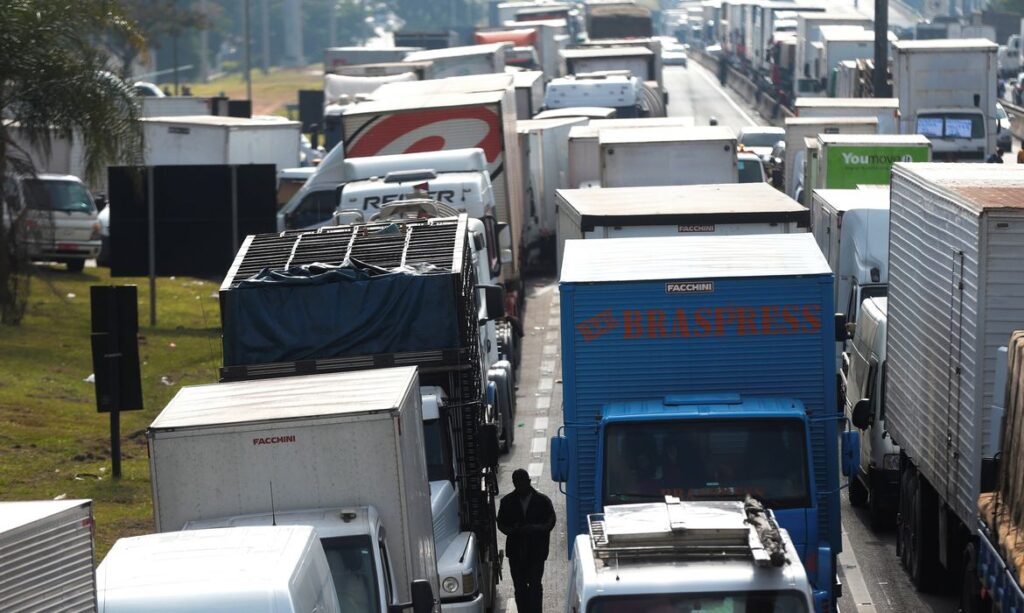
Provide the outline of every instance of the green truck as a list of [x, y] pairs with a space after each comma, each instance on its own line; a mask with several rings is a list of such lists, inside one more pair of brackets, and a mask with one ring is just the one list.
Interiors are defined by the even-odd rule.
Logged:
[[[896, 162], [931, 162], [931, 143], [925, 136], [916, 135], [820, 134], [817, 138], [814, 146], [808, 148], [807, 169], [809, 184], [816, 189], [853, 189], [860, 185], [889, 185], [892, 164]], [[810, 206], [811, 190], [806, 190], [804, 206]]]

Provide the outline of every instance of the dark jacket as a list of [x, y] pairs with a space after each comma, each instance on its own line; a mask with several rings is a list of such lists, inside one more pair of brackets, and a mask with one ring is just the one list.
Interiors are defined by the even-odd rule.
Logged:
[[524, 517], [519, 495], [514, 492], [508, 494], [501, 499], [497, 520], [497, 526], [507, 537], [505, 550], [507, 558], [532, 562], [541, 562], [547, 559], [549, 549], [550, 533], [556, 522], [556, 518], [552, 503], [548, 497], [538, 491], [534, 490]]

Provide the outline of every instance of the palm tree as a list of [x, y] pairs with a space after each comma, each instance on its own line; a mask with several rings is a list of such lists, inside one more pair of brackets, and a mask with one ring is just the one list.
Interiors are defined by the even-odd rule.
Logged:
[[[140, 155], [142, 143], [137, 104], [130, 86], [107, 71], [108, 57], [101, 44], [110, 37], [127, 38], [143, 44], [130, 22], [124, 18], [119, 4], [112, 0], [8, 0], [0, 14], [0, 174], [7, 196], [7, 176], [35, 174], [28, 152], [15, 140], [15, 131], [33, 147], [47, 154], [53, 137], [81, 139], [84, 151], [86, 181], [98, 178], [110, 162], [134, 162]], [[28, 292], [29, 266], [20, 235], [19, 212], [8, 206], [0, 206], [6, 213], [0, 227], [0, 323], [18, 324], [23, 316]]]

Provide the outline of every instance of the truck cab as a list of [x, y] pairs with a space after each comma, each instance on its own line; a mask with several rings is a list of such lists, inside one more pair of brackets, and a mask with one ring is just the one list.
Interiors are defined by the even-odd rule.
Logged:
[[898, 500], [900, 449], [893, 442], [885, 427], [886, 329], [887, 297], [874, 297], [863, 301], [855, 334], [848, 351], [843, 354], [843, 368], [841, 372], [841, 389], [845, 391], [845, 412], [853, 425], [861, 431], [859, 439], [859, 453], [843, 466], [844, 474], [849, 477], [848, 495], [852, 507], [868, 504], [872, 527], [881, 527], [895, 512]]
[[925, 136], [932, 142], [933, 156], [936, 161], [983, 161], [991, 150], [989, 141], [995, 139], [990, 137], [987, 118], [982, 110], [971, 108], [956, 108], [950, 109], [930, 108], [918, 110], [914, 129], [915, 133]]
[[631, 611], [685, 611], [708, 610], [752, 611], [786, 611], [792, 613], [810, 613], [814, 606], [810, 584], [787, 532], [778, 528], [769, 510], [760, 517], [766, 530], [760, 531], [752, 525], [743, 503], [718, 501], [684, 502], [669, 496], [662, 502], [613, 506], [588, 517], [589, 533], [577, 536], [570, 568], [566, 613], [615, 613]]

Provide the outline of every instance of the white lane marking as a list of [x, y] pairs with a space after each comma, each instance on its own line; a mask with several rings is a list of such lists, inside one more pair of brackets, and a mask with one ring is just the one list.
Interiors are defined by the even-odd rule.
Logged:
[[557, 350], [557, 346], [552, 344], [543, 346], [543, 355], [554, 355]]
[[544, 340], [549, 342], [552, 341], [556, 341], [558, 338], [558, 330], [552, 330], [547, 332], [546, 331]]
[[555, 369], [555, 359], [543, 360], [540, 368], [542, 373], [547, 374], [553, 373]]
[[553, 379], [550, 377], [544, 377], [540, 379], [538, 391], [543, 392], [551, 392], [553, 385]]
[[731, 107], [747, 121], [748, 125], [754, 126], [758, 125], [731, 97], [728, 93], [727, 93], [711, 78], [706, 70], [697, 70], [698, 73], [719, 93], [724, 97]]
[[543, 462], [535, 462], [533, 463], [529, 463], [527, 470], [530, 477], [534, 479], [541, 477], [543, 470]]
[[543, 396], [536, 399], [536, 408], [539, 410], [546, 410], [550, 408], [551, 400], [550, 396]]
[[873, 603], [851, 543], [844, 528], [842, 534], [842, 546], [843, 550], [838, 556], [838, 563], [842, 569], [845, 580], [845, 589], [847, 589], [856, 611], [860, 613], [874, 613], [876, 609]]
[[534, 431], [542, 431], [546, 432], [548, 427], [548, 417], [537, 417], [534, 421]]
[[547, 439], [543, 437], [537, 437], [532, 439], [531, 446], [531, 454], [542, 454], [546, 452]]

